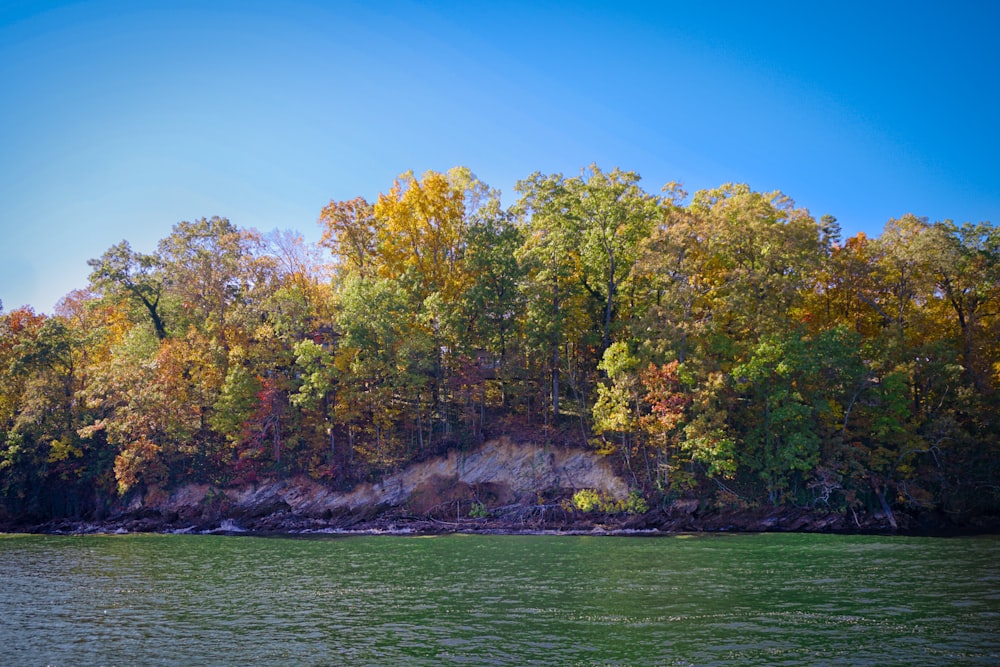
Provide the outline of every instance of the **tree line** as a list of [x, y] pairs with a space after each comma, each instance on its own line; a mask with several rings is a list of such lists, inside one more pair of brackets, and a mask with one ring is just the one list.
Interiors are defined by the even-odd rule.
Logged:
[[312, 245], [293, 232], [259, 233], [218, 217], [178, 223], [151, 254], [138, 253], [124, 240], [90, 262], [89, 285], [64, 297], [50, 317], [24, 307], [0, 314], [0, 505], [9, 517], [98, 516], [121, 496], [168, 490], [181, 482], [250, 483], [267, 477], [304, 473], [340, 486], [375, 478], [408, 462], [502, 434], [594, 448], [613, 458], [634, 488], [656, 503], [685, 496], [736, 506], [793, 504], [892, 513], [902, 508], [971, 513], [1000, 510], [1000, 230], [990, 223], [933, 222], [909, 214], [887, 222], [880, 236], [843, 238], [834, 217], [815, 219], [781, 192], [757, 192], [739, 183], [689, 194], [673, 182], [655, 194], [645, 191], [636, 172], [590, 167], [573, 176], [535, 173], [516, 184], [517, 202], [504, 208], [499, 194], [465, 169], [402, 175], [376, 200], [333, 201], [318, 215], [323, 239]]

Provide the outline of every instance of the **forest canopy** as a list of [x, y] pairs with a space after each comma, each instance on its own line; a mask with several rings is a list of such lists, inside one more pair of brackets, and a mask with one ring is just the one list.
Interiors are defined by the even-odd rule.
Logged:
[[635, 490], [656, 503], [689, 496], [725, 503], [928, 510], [969, 513], [1000, 510], [1000, 230], [992, 224], [932, 221], [909, 214], [887, 221], [881, 235], [844, 238], [834, 217], [814, 218], [785, 195], [733, 183], [689, 195], [675, 183], [651, 194], [635, 172], [590, 167], [573, 176], [535, 173], [518, 183], [511, 206], [467, 169], [401, 175], [377, 200], [332, 201], [318, 215], [323, 239], [312, 245], [293, 232], [262, 233], [217, 217], [177, 223], [152, 254], [137, 253], [125, 240], [90, 261], [90, 284], [65, 296], [50, 317], [26, 307], [0, 313], [0, 516], [39, 518], [99, 514], [119, 498], [192, 481], [229, 485], [303, 473], [337, 486], [373, 479], [412, 461], [505, 434], [557, 445], [591, 447], [613, 458]]

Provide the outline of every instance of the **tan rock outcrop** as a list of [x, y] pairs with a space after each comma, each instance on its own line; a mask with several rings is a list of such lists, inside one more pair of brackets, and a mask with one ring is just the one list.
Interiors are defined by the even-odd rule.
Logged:
[[175, 490], [165, 498], [162, 494], [144, 499], [143, 506], [150, 509], [178, 512], [199, 505], [223, 502], [231, 513], [257, 516], [284, 508], [301, 516], [320, 516], [325, 513], [340, 511], [359, 511], [379, 507], [404, 507], [411, 503], [416, 511], [425, 510], [437, 500], [449, 498], [449, 489], [457, 489], [463, 497], [483, 491], [492, 498], [505, 502], [532, 502], [540, 494], [559, 495], [586, 488], [620, 499], [627, 495], [628, 487], [614, 472], [606, 459], [598, 454], [583, 450], [513, 442], [507, 438], [498, 438], [470, 452], [451, 451], [448, 455], [412, 465], [373, 484], [362, 484], [347, 492], [336, 492], [304, 475], [261, 483], [251, 487], [217, 489], [201, 484], [186, 485]]

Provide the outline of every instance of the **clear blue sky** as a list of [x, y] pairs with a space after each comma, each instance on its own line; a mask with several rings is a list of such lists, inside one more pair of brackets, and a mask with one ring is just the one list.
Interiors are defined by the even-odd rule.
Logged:
[[675, 179], [692, 191], [736, 180], [763, 192], [779, 188], [813, 213], [837, 215], [846, 234], [879, 233], [887, 219], [911, 212], [933, 219], [1000, 222], [1000, 2], [687, 2], [623, 3], [152, 1], [41, 2], [0, 0], [0, 299], [7, 311], [26, 303], [48, 313], [61, 295], [86, 285], [87, 261], [123, 239], [146, 253], [180, 221], [221, 214], [243, 227], [294, 229], [315, 241], [319, 210], [332, 199], [377, 196], [400, 172], [467, 166], [512, 202], [513, 183], [535, 171], [575, 174], [589, 163], [638, 171], [650, 192]]

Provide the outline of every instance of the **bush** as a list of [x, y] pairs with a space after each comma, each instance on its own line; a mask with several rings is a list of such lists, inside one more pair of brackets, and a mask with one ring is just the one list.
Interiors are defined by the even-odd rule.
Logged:
[[573, 506], [578, 510], [588, 513], [598, 508], [601, 503], [601, 499], [596, 491], [589, 489], [582, 489], [574, 494], [572, 501]]
[[647, 500], [636, 490], [631, 490], [627, 498], [621, 502], [623, 511], [629, 514], [643, 514], [649, 511], [649, 506]]
[[588, 513], [596, 510], [608, 514], [626, 513], [631, 514], [643, 514], [649, 510], [648, 501], [636, 490], [631, 490], [627, 498], [622, 500], [616, 500], [605, 494], [601, 494], [591, 489], [582, 489], [575, 493], [572, 499], [572, 506], [577, 510]]

